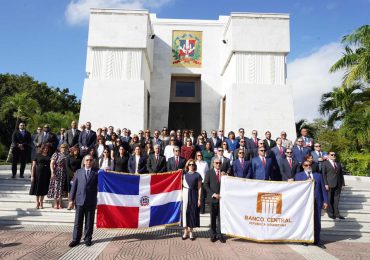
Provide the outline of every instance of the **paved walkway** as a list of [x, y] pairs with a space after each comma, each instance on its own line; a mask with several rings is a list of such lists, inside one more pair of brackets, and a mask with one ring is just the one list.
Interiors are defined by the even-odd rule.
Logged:
[[137, 230], [108, 230], [100, 229], [94, 231], [93, 244], [90, 248], [83, 244], [71, 249], [67, 246], [71, 237], [71, 227], [59, 226], [42, 226], [24, 226], [0, 227], [0, 259], [99, 259], [229, 259], [292, 259], [296, 260], [303, 259], [370, 259], [370, 243], [332, 242], [326, 241], [327, 250], [323, 250], [317, 247], [288, 244], [268, 244], [256, 243], [230, 237], [224, 245], [219, 242], [210, 243], [207, 229], [201, 229], [196, 232], [197, 237], [195, 241], [181, 241], [181, 230], [177, 228], [157, 228]]

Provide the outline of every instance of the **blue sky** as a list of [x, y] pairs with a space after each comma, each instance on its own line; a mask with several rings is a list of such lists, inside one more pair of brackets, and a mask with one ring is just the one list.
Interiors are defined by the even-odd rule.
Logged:
[[[314, 57], [316, 52], [328, 51], [327, 46], [337, 51], [331, 56], [340, 57], [335, 55], [342, 48], [338, 44], [342, 36], [349, 33], [361, 25], [369, 24], [370, 19], [370, 0], [344, 0], [338, 1], [313, 0], [309, 1], [271, 0], [212, 0], [185, 1], [175, 0], [76, 0], [72, 1], [66, 0], [51, 1], [41, 0], [34, 1], [26, 0], [14, 0], [8, 1], [2, 0], [0, 10], [0, 73], [27, 73], [38, 80], [47, 82], [49, 86], [68, 88], [80, 98], [82, 91], [85, 74], [85, 66], [88, 28], [86, 16], [88, 7], [100, 6], [113, 7], [144, 7], [155, 13], [161, 18], [214, 19], [218, 19], [218, 15], [227, 15], [231, 12], [252, 12], [289, 13], [291, 17], [291, 52], [288, 57], [288, 62], [292, 64], [298, 63], [305, 69], [300, 61]], [[301, 68], [291, 68], [297, 70], [301, 72]]]

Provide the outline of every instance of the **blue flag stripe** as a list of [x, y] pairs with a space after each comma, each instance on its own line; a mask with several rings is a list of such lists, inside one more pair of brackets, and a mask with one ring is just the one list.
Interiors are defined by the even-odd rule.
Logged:
[[180, 221], [181, 204], [181, 200], [177, 202], [172, 202], [158, 206], [151, 206], [150, 219], [149, 227], [153, 226], [169, 224], [176, 223]]
[[140, 176], [132, 175], [120, 174], [112, 173], [108, 173], [102, 170], [99, 173], [98, 184], [99, 192], [105, 192], [126, 195], [139, 195], [139, 190]]

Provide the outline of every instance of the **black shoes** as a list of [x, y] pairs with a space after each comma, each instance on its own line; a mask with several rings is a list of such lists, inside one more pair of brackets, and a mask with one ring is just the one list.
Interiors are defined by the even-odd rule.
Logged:
[[328, 215], [330, 216], [328, 217], [334, 220], [336, 219], [336, 217], [332, 215]]
[[20, 178], [24, 178], [24, 175], [20, 175]]
[[90, 240], [86, 240], [85, 243], [86, 246], [88, 247], [92, 245], [92, 241]]
[[343, 220], [346, 218], [340, 215], [338, 215], [337, 218]]
[[212, 236], [210, 239], [212, 243], [213, 241], [213, 243], [217, 241], [217, 240], [216, 236]]
[[226, 241], [224, 237], [222, 235], [221, 237], [220, 235], [219, 240], [221, 243], [226, 243]]
[[69, 243], [69, 247], [73, 247], [77, 246], [80, 242], [79, 241], [75, 241], [73, 240]]
[[326, 249], [326, 246], [321, 242], [317, 243], [315, 245], [323, 249]]
[[11, 178], [13, 178], [13, 179], [17, 177], [14, 175], [13, 174]]

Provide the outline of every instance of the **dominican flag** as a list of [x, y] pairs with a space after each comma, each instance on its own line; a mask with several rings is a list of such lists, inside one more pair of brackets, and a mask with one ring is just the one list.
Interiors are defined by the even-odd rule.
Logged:
[[182, 170], [172, 172], [157, 174], [145, 174], [139, 175], [108, 172], [101, 170], [98, 176], [98, 185], [99, 191], [98, 195], [97, 218], [97, 228], [140, 228], [179, 223], [180, 219], [182, 196]]

